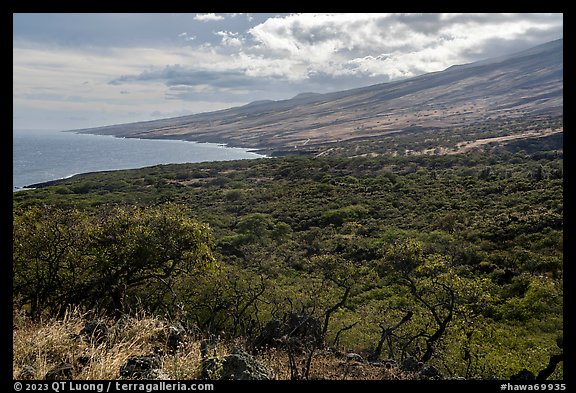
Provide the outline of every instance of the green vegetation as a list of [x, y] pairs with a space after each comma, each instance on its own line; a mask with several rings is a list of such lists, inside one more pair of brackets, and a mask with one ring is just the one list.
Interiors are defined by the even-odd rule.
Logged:
[[[204, 334], [255, 341], [271, 320], [286, 320], [291, 314], [306, 315], [319, 322], [321, 342], [342, 350], [356, 351], [372, 360], [402, 360], [410, 356], [437, 367], [447, 377], [507, 378], [525, 368], [535, 373], [547, 367], [550, 356], [558, 353], [563, 331], [563, 162], [561, 150], [539, 150], [534, 143], [517, 143], [504, 148], [493, 147], [487, 152], [462, 155], [426, 156], [289, 157], [229, 162], [170, 165], [76, 176], [51, 186], [14, 194], [14, 304], [34, 318], [59, 315], [71, 304], [98, 311], [101, 315], [128, 314], [141, 310], [196, 326]], [[290, 357], [291, 367], [314, 357], [316, 346], [306, 342], [303, 358]], [[550, 378], [562, 379], [562, 362]], [[359, 144], [358, 152], [369, 151], [369, 145]], [[290, 376], [305, 379], [305, 372]]]

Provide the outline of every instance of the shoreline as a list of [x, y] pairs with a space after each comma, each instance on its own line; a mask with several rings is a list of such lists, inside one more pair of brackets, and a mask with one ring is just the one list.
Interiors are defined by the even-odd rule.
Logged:
[[208, 137], [204, 138], [200, 137], [193, 139], [188, 139], [185, 134], [181, 136], [175, 135], [157, 135], [147, 136], [128, 134], [124, 135], [120, 134], [88, 131], [91, 129], [82, 130], [67, 130], [61, 132], [76, 133], [74, 134], [90, 135], [109, 136], [120, 139], [158, 140], [177, 141], [194, 143], [199, 144], [209, 144], [232, 149], [241, 149], [247, 152], [265, 156], [267, 157], [278, 148], [271, 146], [261, 146], [261, 147], [245, 145], [241, 143], [235, 144], [231, 140], [223, 138], [217, 138]]
[[[205, 141], [193, 141], [184, 139], [166, 138], [146, 138], [99, 133], [79, 132], [76, 130], [30, 130], [36, 132], [50, 134], [72, 133], [78, 135], [106, 136], [113, 137], [117, 139], [128, 139], [145, 141], [150, 140], [181, 142], [190, 142], [198, 148], [202, 150], [202, 145], [208, 146], [204, 152], [193, 153], [189, 160], [177, 160], [172, 162], [161, 154], [159, 154], [159, 161], [142, 164], [142, 160], [127, 160], [125, 164], [120, 164], [115, 168], [104, 167], [101, 169], [83, 168], [71, 161], [70, 169], [77, 169], [74, 173], [58, 176], [58, 170], [53, 174], [58, 177], [50, 178], [45, 180], [40, 176], [17, 176], [13, 174], [13, 179], [12, 192], [26, 191], [50, 186], [75, 176], [98, 172], [111, 172], [121, 170], [139, 169], [159, 165], [228, 161], [251, 159], [270, 158], [270, 155], [266, 152], [244, 147], [229, 146], [227, 143], [217, 143]], [[40, 168], [44, 163], [39, 160], [26, 160], [29, 162], [33, 162], [34, 172], [40, 174], [36, 167]], [[230, 151], [233, 153], [209, 153], [212, 151], [217, 152], [221, 149]], [[238, 152], [238, 156], [246, 155], [246, 157], [230, 158], [234, 156], [234, 151]], [[199, 161], [193, 158], [197, 153], [199, 157]], [[26, 130], [13, 130], [13, 132], [21, 131], [26, 132]], [[30, 181], [26, 181], [25, 177], [30, 177]], [[34, 177], [38, 179], [36, 182]], [[14, 184], [16, 181], [18, 185]]]

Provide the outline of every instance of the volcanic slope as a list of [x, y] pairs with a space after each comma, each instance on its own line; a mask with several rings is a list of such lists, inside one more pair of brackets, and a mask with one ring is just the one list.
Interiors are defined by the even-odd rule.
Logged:
[[534, 116], [562, 117], [563, 107], [563, 40], [559, 39], [518, 53], [464, 65], [453, 66], [445, 70], [398, 81], [325, 94], [303, 93], [291, 99], [278, 101], [262, 100], [238, 107], [175, 118], [78, 130], [83, 133], [107, 134], [125, 137], [175, 139], [222, 143], [234, 146], [262, 149], [283, 149], [378, 137], [382, 135], [421, 128], [448, 128], [479, 123], [496, 119], [515, 119]]

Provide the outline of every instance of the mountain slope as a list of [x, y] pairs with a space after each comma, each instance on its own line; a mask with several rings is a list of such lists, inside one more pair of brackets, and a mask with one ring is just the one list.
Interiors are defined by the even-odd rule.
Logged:
[[563, 39], [514, 54], [464, 65], [453, 66], [443, 71], [430, 73], [404, 80], [326, 94], [300, 94], [291, 99], [278, 101], [262, 100], [239, 107], [175, 118], [81, 130], [79, 132], [114, 135], [128, 137], [182, 139], [209, 142], [222, 142], [234, 146], [257, 148], [281, 148], [366, 138], [423, 127], [430, 128], [442, 128], [476, 123], [498, 118], [517, 118], [542, 114], [561, 116], [563, 108]]

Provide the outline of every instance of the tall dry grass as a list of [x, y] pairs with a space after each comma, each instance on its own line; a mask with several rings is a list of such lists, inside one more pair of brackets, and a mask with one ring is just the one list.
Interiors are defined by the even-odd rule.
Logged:
[[[120, 379], [120, 368], [131, 356], [156, 354], [161, 360], [161, 379], [186, 380], [200, 379], [201, 373], [201, 337], [186, 337], [176, 352], [171, 354], [167, 346], [166, 335], [167, 322], [145, 315], [124, 318], [117, 321], [102, 320], [108, 327], [107, 339], [101, 342], [79, 334], [90, 318], [75, 309], [60, 319], [52, 319], [35, 323], [26, 318], [23, 313], [14, 313], [13, 340], [13, 379], [21, 379], [23, 370], [34, 368], [33, 379], [44, 379], [48, 371], [64, 363], [72, 365], [74, 369], [73, 380], [109, 380]], [[312, 361], [309, 375], [310, 379], [346, 380], [355, 379], [413, 379], [413, 375], [402, 373], [397, 369], [350, 361], [326, 351], [318, 351]], [[290, 379], [289, 359], [286, 351], [279, 349], [269, 349], [255, 355], [256, 359], [270, 370], [274, 379], [285, 380]], [[209, 355], [223, 356], [231, 353], [234, 347], [246, 348], [247, 344], [239, 340], [219, 340]], [[303, 366], [304, 356], [297, 361]]]
[[122, 319], [118, 321], [102, 321], [109, 327], [107, 340], [100, 342], [79, 334], [88, 321], [87, 317], [76, 310], [68, 313], [63, 318], [34, 323], [21, 316], [15, 318], [13, 333], [13, 378], [20, 378], [23, 369], [31, 367], [35, 370], [34, 379], [43, 379], [48, 371], [64, 363], [74, 365], [74, 379], [82, 380], [99, 379], [119, 379], [120, 368], [131, 356], [142, 355], [159, 354], [162, 361], [162, 369], [165, 375], [172, 379], [198, 379], [201, 361], [199, 341], [185, 342], [176, 355], [163, 354], [166, 350], [165, 331], [166, 323], [158, 319], [145, 316]]

